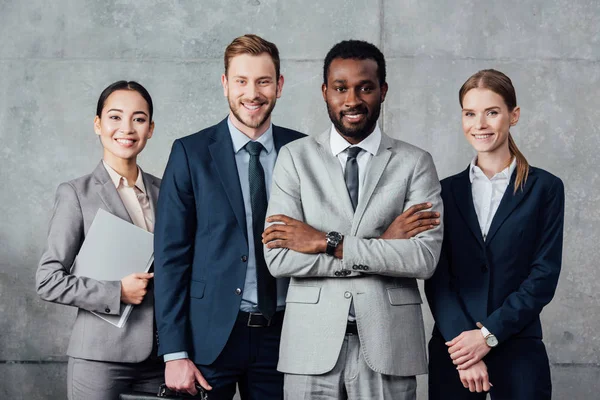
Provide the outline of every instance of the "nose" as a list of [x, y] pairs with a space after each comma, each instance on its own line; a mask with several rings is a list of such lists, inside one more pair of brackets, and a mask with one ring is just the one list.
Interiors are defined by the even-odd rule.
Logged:
[[476, 128], [479, 130], [487, 128], [487, 122], [485, 114], [480, 114], [476, 121]]
[[360, 103], [360, 98], [357, 94], [357, 92], [353, 89], [351, 88], [347, 90], [347, 93], [345, 101], [345, 106], [349, 108], [350, 108], [354, 107]]
[[256, 84], [257, 83], [250, 83], [247, 87], [247, 95], [249, 98], [250, 99], [256, 99], [258, 96], [258, 88]]
[[124, 133], [132, 133], [134, 130], [132, 121], [127, 119], [123, 119], [123, 120], [120, 127], [120, 131]]

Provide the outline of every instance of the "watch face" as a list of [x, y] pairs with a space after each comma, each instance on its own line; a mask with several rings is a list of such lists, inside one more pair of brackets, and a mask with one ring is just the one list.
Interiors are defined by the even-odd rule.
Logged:
[[498, 341], [497, 339], [494, 335], [490, 335], [486, 338], [486, 342], [488, 346], [493, 347], [497, 346], [498, 345]]
[[338, 232], [332, 231], [327, 234], [327, 238], [328, 242], [333, 243], [336, 245], [342, 240], [342, 235]]

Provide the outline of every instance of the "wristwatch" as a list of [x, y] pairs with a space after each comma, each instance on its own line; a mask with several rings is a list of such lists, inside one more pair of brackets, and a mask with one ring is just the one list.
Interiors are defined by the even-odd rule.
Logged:
[[486, 343], [490, 348], [494, 348], [498, 345], [498, 341], [495, 335], [491, 333], [488, 329], [483, 326], [482, 325], [480, 329]]
[[338, 232], [334, 231], [332, 231], [326, 234], [326, 236], [327, 242], [326, 253], [330, 255], [334, 255], [336, 247], [337, 247], [342, 240], [343, 239], [343, 235]]

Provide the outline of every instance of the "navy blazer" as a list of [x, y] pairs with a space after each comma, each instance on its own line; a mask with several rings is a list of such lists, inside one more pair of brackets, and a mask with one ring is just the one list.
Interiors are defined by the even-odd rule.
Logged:
[[[159, 341], [159, 355], [187, 350], [190, 359], [199, 364], [206, 365], [212, 363], [224, 348], [238, 314], [242, 297], [235, 289], [244, 287], [247, 264], [248, 246], [245, 210], [231, 138], [226, 118], [218, 124], [174, 142], [164, 175], [157, 207], [155, 231], [155, 310]], [[304, 136], [298, 132], [273, 125], [274, 146], [277, 152], [287, 143]]]
[[541, 169], [530, 167], [529, 176], [523, 188], [514, 193], [515, 170], [497, 211], [493, 218], [487, 237], [484, 242], [473, 203], [469, 169], [441, 181], [444, 207], [444, 240], [439, 264], [433, 277], [424, 283], [426, 294], [435, 322], [433, 335], [440, 335], [449, 341], [464, 331], [477, 329], [475, 323], [480, 322], [502, 342], [512, 337], [543, 337], [539, 316], [544, 306], [550, 302], [555, 292], [561, 267], [564, 217], [564, 186], [559, 178]]

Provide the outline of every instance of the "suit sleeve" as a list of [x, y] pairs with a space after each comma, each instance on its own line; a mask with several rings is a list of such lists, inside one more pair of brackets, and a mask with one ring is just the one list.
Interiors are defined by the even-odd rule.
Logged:
[[445, 238], [443, 243], [439, 262], [434, 274], [430, 279], [425, 281], [425, 292], [436, 326], [446, 341], [451, 340], [464, 331], [476, 329], [475, 321], [471, 319], [463, 303], [455, 289], [454, 278], [451, 273], [450, 264], [451, 257], [450, 250], [450, 245], [446, 233], [444, 233]]
[[37, 293], [43, 300], [60, 304], [68, 305], [94, 312], [115, 315], [120, 314], [120, 305], [121, 285], [120, 281], [99, 281], [91, 278], [74, 276], [70, 273], [77, 255], [84, 240], [84, 225], [82, 211], [75, 188], [69, 183], [63, 183], [58, 187], [47, 237], [47, 243], [37, 269], [36, 276], [36, 285]]
[[157, 208], [154, 242], [155, 250], [155, 275], [154, 279], [156, 323], [160, 339], [159, 348], [160, 355], [184, 351], [191, 352], [188, 321], [189, 305], [189, 282], [194, 252], [194, 243], [196, 224], [195, 199], [186, 151], [180, 141], [176, 140], [173, 145], [163, 178]]
[[501, 306], [481, 322], [487, 329], [495, 335], [500, 343], [519, 332], [541, 313], [542, 309], [550, 302], [554, 295], [561, 269], [564, 219], [564, 185], [560, 179], [556, 178], [551, 187], [544, 195], [546, 199], [539, 221], [540, 237], [533, 254], [530, 273], [517, 290], [509, 295]]
[[[344, 256], [343, 261], [345, 268], [350, 268], [354, 265], [363, 265], [369, 267], [366, 273], [391, 276], [427, 279], [431, 277], [435, 270], [439, 257], [443, 236], [443, 224], [437, 227], [421, 233], [413, 238], [392, 240], [359, 238], [354, 236], [345, 236], [344, 241]], [[443, 216], [443, 206], [440, 194], [441, 190], [439, 181], [433, 161], [429, 153], [424, 153], [418, 160], [413, 171], [403, 209], [406, 210], [413, 205], [424, 202], [432, 202], [432, 210], [439, 211]]]
[[[341, 260], [326, 254], [306, 254], [283, 248], [269, 249], [265, 247], [265, 260], [272, 275], [276, 277], [335, 277], [335, 272], [343, 268]], [[279, 153], [273, 174], [271, 191], [267, 215], [283, 214], [301, 221], [305, 221], [300, 193], [300, 179], [294, 164], [293, 158], [287, 147], [282, 147]], [[358, 275], [353, 271], [351, 275], [346, 276]], [[266, 223], [267, 227], [272, 224]]]

